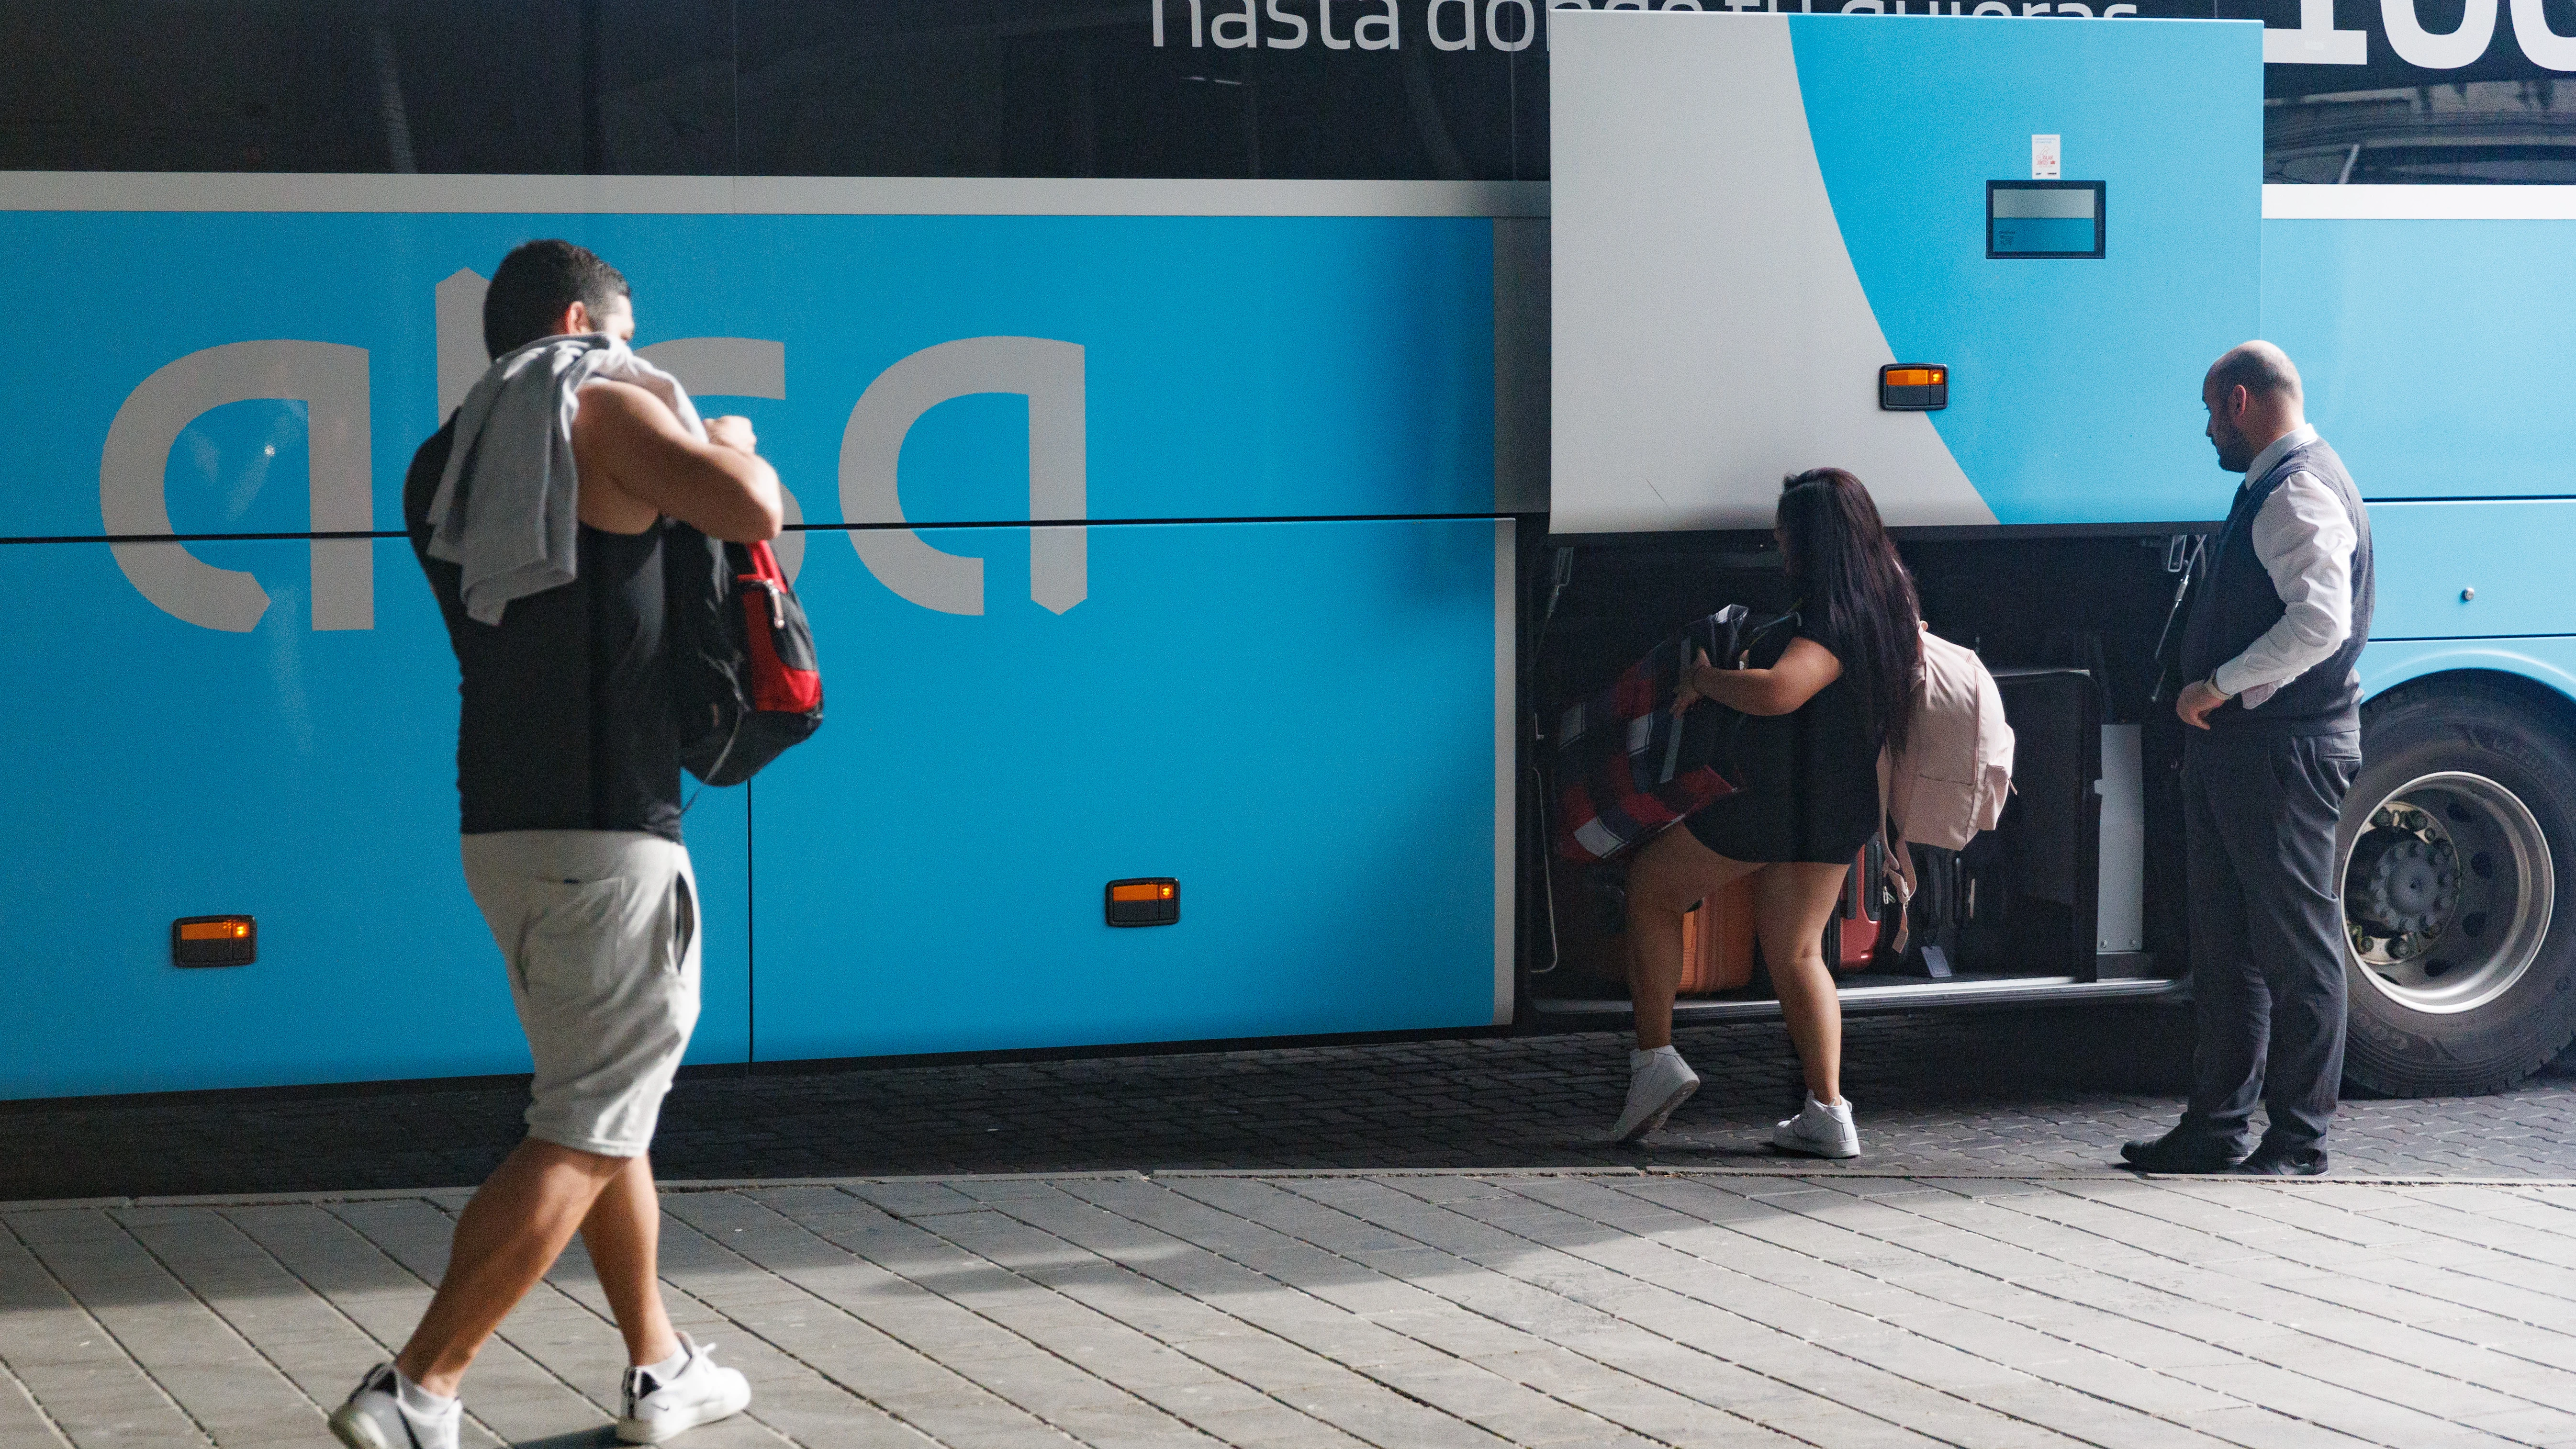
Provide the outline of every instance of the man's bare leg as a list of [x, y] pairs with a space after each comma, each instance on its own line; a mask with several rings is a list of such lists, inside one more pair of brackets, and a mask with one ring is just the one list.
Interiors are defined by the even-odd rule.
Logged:
[[594, 1269], [628, 1349], [630, 1364], [641, 1367], [663, 1362], [681, 1350], [658, 1287], [658, 1197], [648, 1156], [628, 1159], [599, 1193], [580, 1229]]
[[523, 1141], [474, 1196], [458, 1220], [449, 1263], [427, 1312], [395, 1362], [399, 1373], [431, 1394], [454, 1397], [469, 1364], [505, 1317], [548, 1270], [592, 1211], [603, 1190], [639, 1159], [601, 1157], [530, 1138]]

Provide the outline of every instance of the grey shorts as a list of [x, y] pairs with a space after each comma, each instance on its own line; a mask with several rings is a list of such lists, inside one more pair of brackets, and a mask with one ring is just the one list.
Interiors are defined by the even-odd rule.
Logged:
[[698, 1014], [700, 953], [694, 880], [686, 848], [648, 833], [617, 831], [521, 831], [462, 836], [465, 877], [506, 962], [511, 991], [535, 1061], [528, 1135], [574, 1150], [621, 1159], [644, 1154]]

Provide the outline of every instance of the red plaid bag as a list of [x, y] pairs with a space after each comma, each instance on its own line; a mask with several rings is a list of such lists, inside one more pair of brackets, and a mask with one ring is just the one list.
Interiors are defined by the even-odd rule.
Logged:
[[1731, 661], [1761, 637], [1796, 619], [1793, 613], [1752, 628], [1744, 605], [1731, 605], [1658, 644], [1606, 689], [1569, 707], [1561, 717], [1555, 744], [1556, 813], [1553, 845], [1561, 858], [1582, 864], [1612, 859], [1701, 807], [1741, 788], [1731, 749], [1743, 715], [1711, 701], [1701, 701], [1680, 717], [1671, 711], [1683, 670], [1704, 650], [1712, 660]]

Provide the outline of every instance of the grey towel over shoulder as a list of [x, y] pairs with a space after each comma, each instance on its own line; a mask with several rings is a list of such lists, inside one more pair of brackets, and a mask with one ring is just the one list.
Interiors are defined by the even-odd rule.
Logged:
[[604, 333], [549, 336], [499, 357], [475, 384], [460, 407], [448, 462], [427, 512], [430, 556], [461, 566], [460, 595], [468, 617], [486, 625], [499, 625], [509, 603], [571, 582], [577, 576], [577, 474], [570, 435], [580, 386], [598, 378], [643, 386], [667, 404], [692, 437], [706, 436], [699, 416], [679, 381]]

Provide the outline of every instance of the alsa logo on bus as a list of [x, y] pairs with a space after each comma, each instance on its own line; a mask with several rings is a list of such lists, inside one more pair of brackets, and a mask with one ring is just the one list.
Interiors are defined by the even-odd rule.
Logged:
[[[236, 342], [196, 351], [160, 367], [129, 394], [110, 426], [101, 455], [100, 508], [115, 563], [144, 598], [176, 618], [210, 629], [247, 633], [263, 618], [271, 599], [250, 572], [208, 565], [181, 543], [131, 541], [136, 536], [174, 535], [164, 482], [172, 448], [190, 423], [212, 409], [253, 399], [301, 402], [307, 410], [311, 531], [364, 535], [374, 529], [369, 352], [345, 344], [280, 339]], [[896, 468], [913, 423], [942, 402], [978, 394], [1016, 394], [1028, 401], [1032, 600], [1061, 615], [1087, 597], [1087, 417], [1084, 349], [1077, 343], [1037, 337], [979, 336], [943, 342], [901, 358], [869, 383], [850, 410], [839, 451], [838, 482], [843, 519], [854, 524], [903, 525]], [[844, 532], [871, 575], [912, 604], [946, 614], [984, 613], [983, 559], [935, 549], [912, 528], [877, 526]], [[764, 338], [703, 337], [668, 340], [639, 350], [698, 395], [786, 398], [784, 345]], [[373, 543], [366, 536], [310, 540], [312, 626], [318, 630], [365, 630], [374, 627]], [[454, 408], [484, 368], [479, 321], [485, 279], [462, 269], [436, 288], [439, 416]], [[806, 534], [790, 531], [778, 541], [780, 560], [792, 579], [801, 568]], [[802, 509], [788, 496], [789, 523], [802, 523]]]

